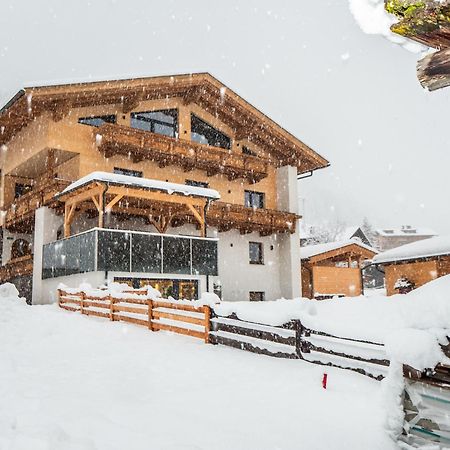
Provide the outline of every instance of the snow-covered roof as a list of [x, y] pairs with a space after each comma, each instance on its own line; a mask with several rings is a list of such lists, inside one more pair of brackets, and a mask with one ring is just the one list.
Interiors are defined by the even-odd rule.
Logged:
[[351, 245], [357, 245], [363, 248], [372, 252], [377, 253], [377, 251], [371, 247], [364, 244], [358, 239], [354, 238], [349, 240], [333, 242], [321, 244], [312, 245], [303, 247], [300, 248], [300, 255], [301, 259], [305, 259], [345, 247]]
[[420, 227], [415, 227], [407, 225], [399, 228], [380, 228], [375, 230], [376, 234], [387, 237], [391, 236], [395, 237], [404, 236], [435, 236], [438, 234], [433, 230], [428, 228]]
[[60, 195], [71, 191], [95, 181], [117, 185], [122, 185], [151, 190], [163, 191], [169, 194], [180, 194], [188, 196], [201, 197], [215, 200], [220, 198], [220, 194], [216, 190], [207, 188], [167, 182], [151, 179], [119, 174], [96, 171], [72, 183], [63, 190]]
[[420, 259], [430, 257], [450, 254], [450, 236], [440, 236], [414, 242], [386, 251], [375, 256], [373, 260], [374, 263], [382, 263], [391, 262]]

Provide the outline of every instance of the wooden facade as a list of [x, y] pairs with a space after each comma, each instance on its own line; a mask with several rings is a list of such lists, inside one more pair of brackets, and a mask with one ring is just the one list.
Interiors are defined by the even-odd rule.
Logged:
[[[190, 234], [200, 237], [205, 235], [207, 226], [214, 228], [210, 234], [223, 233], [223, 248], [234, 248], [233, 252], [239, 251], [241, 263], [249, 264], [249, 235], [266, 247], [267, 265], [251, 266], [252, 278], [246, 291], [258, 291], [257, 281], [264, 272], [280, 278], [286, 276], [273, 266], [283, 259], [276, 244], [297, 231], [298, 215], [290, 186], [296, 186], [296, 175], [329, 166], [329, 162], [209, 74], [196, 74], [24, 88], [0, 110], [1, 181], [0, 202], [3, 212], [1, 225], [6, 232], [32, 242], [38, 228], [36, 212], [46, 205], [50, 210], [42, 210], [40, 233], [49, 223], [52, 228], [51, 235], [37, 241], [41, 247], [60, 238], [89, 231], [92, 227], [123, 229], [147, 233]], [[218, 192], [221, 198], [211, 203], [187, 196], [150, 192], [125, 186], [104, 186], [94, 183], [68, 195], [59, 195], [68, 186], [94, 172], [128, 174], [145, 179], [184, 185], [207, 187]], [[285, 296], [298, 296], [298, 281], [281, 283], [277, 278], [270, 298]], [[136, 120], [141, 115], [167, 115], [174, 119], [169, 132], [157, 120], [159, 128]], [[284, 286], [297, 286], [297, 294], [282, 294]], [[280, 247], [287, 252], [299, 251], [291, 243]], [[3, 252], [3, 265], [9, 262], [8, 250]], [[236, 296], [248, 295], [234, 290]], [[43, 256], [35, 250], [39, 262]], [[205, 131], [199, 133], [199, 122]], [[298, 275], [299, 269], [289, 271]], [[236, 278], [228, 274], [228, 281]]]
[[[354, 242], [346, 242], [341, 245], [331, 244], [327, 249], [327, 244], [314, 246], [310, 246], [310, 248], [318, 247], [318, 253], [313, 251], [311, 255], [305, 252], [309, 256], [302, 258], [301, 276], [302, 280], [302, 296], [308, 298], [316, 298], [318, 299], [329, 298], [333, 296], [357, 296], [363, 294], [363, 284], [361, 270], [365, 261], [371, 259], [376, 253], [376, 251]], [[308, 250], [308, 247], [304, 247], [303, 250]]]
[[398, 279], [405, 278], [412, 282], [415, 288], [419, 287], [439, 277], [450, 274], [450, 255], [439, 256], [402, 261], [387, 263], [383, 263], [383, 268], [385, 272], [385, 283], [388, 296], [398, 294], [399, 290], [394, 287]]

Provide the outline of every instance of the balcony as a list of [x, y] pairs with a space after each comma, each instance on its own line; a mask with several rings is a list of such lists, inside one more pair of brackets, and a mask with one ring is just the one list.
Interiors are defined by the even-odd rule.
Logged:
[[295, 233], [297, 221], [300, 216], [292, 213], [268, 209], [256, 209], [234, 204], [217, 201], [210, 205], [207, 215], [207, 219], [208, 225], [216, 226], [221, 233], [233, 229], [238, 229], [243, 234], [254, 232], [259, 232], [261, 236], [266, 236], [275, 233], [287, 232]]
[[23, 276], [30, 275], [33, 270], [33, 255], [28, 255], [24, 256], [11, 260], [3, 266], [0, 267], [0, 283], [3, 283], [9, 281], [14, 278], [19, 276]]
[[163, 235], [156, 233], [134, 232], [130, 231], [95, 228], [86, 232], [44, 245], [43, 254], [43, 279], [65, 276], [73, 274], [97, 271], [110, 271], [130, 273], [175, 274], [200, 275], [218, 275], [217, 239], [183, 236]]
[[70, 184], [70, 181], [54, 178], [44, 177], [34, 184], [33, 189], [25, 194], [15, 199], [13, 203], [6, 208], [3, 224], [7, 229], [13, 232], [17, 232], [26, 233], [31, 232], [31, 224], [33, 223], [35, 210], [40, 207], [55, 204], [54, 196]]
[[171, 164], [181, 166], [187, 171], [194, 169], [205, 170], [209, 177], [220, 173], [227, 176], [229, 180], [241, 178], [251, 183], [257, 182], [268, 176], [268, 162], [258, 157], [235, 153], [219, 148], [184, 140], [174, 138], [114, 124], [105, 124], [94, 130], [98, 149], [107, 158], [117, 154], [130, 156], [135, 163], [145, 159], [157, 162], [161, 168]]

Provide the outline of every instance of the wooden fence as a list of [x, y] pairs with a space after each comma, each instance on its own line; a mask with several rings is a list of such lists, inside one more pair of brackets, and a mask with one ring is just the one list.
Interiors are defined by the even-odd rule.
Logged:
[[106, 318], [112, 321], [122, 321], [144, 326], [153, 331], [165, 330], [202, 339], [207, 343], [209, 342], [210, 320], [210, 308], [206, 306], [197, 307], [179, 302], [173, 302], [161, 300], [146, 299], [146, 291], [136, 290], [123, 293], [133, 294], [126, 298], [112, 296], [112, 295], [99, 296], [88, 295], [83, 292], [73, 293], [58, 289], [58, 303], [61, 308], [71, 311], [78, 311], [82, 314]]

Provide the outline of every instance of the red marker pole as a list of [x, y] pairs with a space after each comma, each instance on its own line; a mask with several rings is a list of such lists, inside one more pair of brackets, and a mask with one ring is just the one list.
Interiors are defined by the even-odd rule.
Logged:
[[322, 385], [325, 390], [326, 388], [327, 390], [327, 373], [325, 373], [323, 374]]

